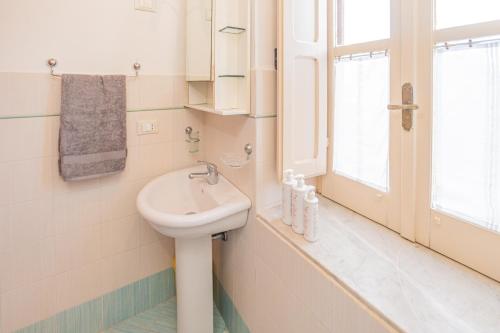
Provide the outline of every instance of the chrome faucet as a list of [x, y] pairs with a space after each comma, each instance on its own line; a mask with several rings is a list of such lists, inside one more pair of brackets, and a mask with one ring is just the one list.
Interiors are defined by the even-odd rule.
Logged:
[[198, 161], [198, 163], [207, 165], [207, 172], [197, 173], [190, 173], [189, 175], [189, 179], [200, 178], [206, 178], [207, 182], [211, 185], [214, 185], [218, 183], [219, 179], [219, 175], [218, 170], [216, 165], [212, 163], [204, 161]]

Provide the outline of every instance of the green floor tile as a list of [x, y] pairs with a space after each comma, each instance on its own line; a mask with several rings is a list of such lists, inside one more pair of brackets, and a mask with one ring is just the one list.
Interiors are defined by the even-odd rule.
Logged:
[[[177, 325], [176, 320], [176, 301], [175, 297], [172, 297], [165, 302], [160, 303], [153, 308], [123, 321], [117, 323], [102, 333], [176, 333], [176, 329]], [[223, 319], [217, 308], [214, 305], [214, 333], [222, 333], [227, 332], [225, 324]]]

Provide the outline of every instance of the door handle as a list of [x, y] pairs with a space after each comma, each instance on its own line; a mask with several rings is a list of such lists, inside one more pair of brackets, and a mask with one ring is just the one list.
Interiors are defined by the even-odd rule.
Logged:
[[418, 109], [420, 107], [414, 103], [413, 98], [413, 86], [409, 83], [405, 83], [402, 88], [402, 105], [397, 105], [391, 104], [387, 106], [388, 110], [402, 110], [402, 126], [404, 130], [409, 131], [413, 128], [413, 111]]
[[395, 105], [391, 104], [386, 107], [390, 110], [416, 110], [420, 107], [419, 106], [415, 104], [411, 104]]

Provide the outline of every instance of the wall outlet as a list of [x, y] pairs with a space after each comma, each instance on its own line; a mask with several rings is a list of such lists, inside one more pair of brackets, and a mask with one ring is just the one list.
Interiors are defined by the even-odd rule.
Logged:
[[141, 11], [156, 12], [156, 0], [135, 0], [135, 9]]
[[137, 135], [142, 135], [155, 134], [159, 133], [159, 125], [157, 120], [147, 120], [145, 121], [141, 121], [137, 122]]

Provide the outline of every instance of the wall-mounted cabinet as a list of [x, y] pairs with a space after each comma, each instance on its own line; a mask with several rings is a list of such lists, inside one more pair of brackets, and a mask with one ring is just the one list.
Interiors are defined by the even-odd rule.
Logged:
[[188, 103], [187, 107], [198, 110], [223, 115], [250, 114], [250, 69], [249, 0], [187, 0], [187, 39], [186, 78], [189, 88]]

